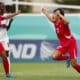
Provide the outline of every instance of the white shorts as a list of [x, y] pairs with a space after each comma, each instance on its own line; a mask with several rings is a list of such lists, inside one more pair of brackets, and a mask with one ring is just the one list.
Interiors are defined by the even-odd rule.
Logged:
[[6, 51], [9, 51], [9, 43], [7, 42], [1, 42], [3, 46]]

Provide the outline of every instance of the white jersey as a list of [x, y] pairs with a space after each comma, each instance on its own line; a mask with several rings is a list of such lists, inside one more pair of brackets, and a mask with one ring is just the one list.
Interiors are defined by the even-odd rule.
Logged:
[[[5, 41], [3, 42], [9, 42], [9, 38], [7, 32], [7, 28], [0, 27], [0, 42], [1, 42]], [[8, 26], [9, 24], [10, 19], [5, 20], [1, 21], [1, 24], [4, 24]], [[10, 15], [6, 13], [2, 16], [6, 17], [4, 16]]]
[[[0, 42], [4, 45], [2, 46], [6, 49], [4, 50], [9, 50], [9, 44], [8, 46], [9, 42], [9, 38], [7, 32], [7, 28], [0, 27]], [[4, 24], [8, 26], [10, 21], [10, 19], [5, 20], [1, 21], [1, 24]], [[2, 16], [6, 17], [4, 16], [10, 15], [6, 13]]]

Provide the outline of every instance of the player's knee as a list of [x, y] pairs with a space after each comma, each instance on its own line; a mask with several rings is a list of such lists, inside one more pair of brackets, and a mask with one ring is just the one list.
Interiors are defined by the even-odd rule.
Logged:
[[56, 55], [52, 55], [52, 59], [56, 60], [57, 56]]
[[52, 56], [52, 59], [57, 60], [57, 59], [61, 54], [57, 51], [55, 51]]
[[53, 56], [52, 54], [52, 59], [54, 60], [58, 60], [56, 59], [60, 56], [55, 54]]

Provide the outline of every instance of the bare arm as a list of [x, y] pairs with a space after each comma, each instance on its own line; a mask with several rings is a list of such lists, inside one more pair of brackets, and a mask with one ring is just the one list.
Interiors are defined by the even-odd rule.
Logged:
[[41, 10], [44, 15], [48, 17], [47, 18], [52, 22], [54, 21], [53, 17], [50, 15], [49, 15], [48, 11], [44, 8], [41, 9]]
[[5, 17], [5, 19], [10, 19], [17, 15], [21, 13], [21, 11], [20, 11], [13, 13]]
[[61, 15], [59, 11], [57, 11], [57, 13], [60, 17], [61, 18], [63, 19], [65, 23], [69, 24], [69, 21], [65, 16]]

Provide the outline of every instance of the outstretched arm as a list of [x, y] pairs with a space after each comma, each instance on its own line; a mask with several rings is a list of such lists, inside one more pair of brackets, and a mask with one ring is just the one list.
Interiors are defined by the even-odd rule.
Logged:
[[10, 19], [17, 15], [21, 13], [21, 11], [17, 11], [17, 12], [11, 14], [7, 16], [6, 15], [4, 19]]
[[45, 16], [47, 16], [48, 19], [52, 22], [54, 22], [54, 20], [52, 16], [50, 15], [49, 15], [48, 11], [44, 8], [42, 8], [41, 11]]

